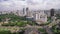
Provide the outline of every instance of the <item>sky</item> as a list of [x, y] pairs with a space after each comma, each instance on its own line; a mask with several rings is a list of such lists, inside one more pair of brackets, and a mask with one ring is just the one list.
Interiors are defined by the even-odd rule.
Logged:
[[60, 9], [60, 0], [0, 0], [0, 10], [4, 11], [7, 10], [20, 10], [24, 7], [29, 7], [29, 9], [37, 10], [40, 9], [44, 9], [44, 10], [53, 8], [58, 9]]

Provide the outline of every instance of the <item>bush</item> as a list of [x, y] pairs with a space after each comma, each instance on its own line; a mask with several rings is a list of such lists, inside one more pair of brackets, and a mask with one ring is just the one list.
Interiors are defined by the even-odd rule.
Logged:
[[25, 22], [17, 22], [16, 25], [18, 26], [22, 26], [20, 27], [26, 26], [27, 23]]
[[11, 34], [11, 32], [9, 31], [0, 31], [0, 34]]
[[15, 26], [17, 24], [15, 23], [6, 23], [2, 24], [2, 26]]
[[41, 32], [45, 32], [46, 31], [42, 28], [37, 29]]
[[52, 32], [53, 30], [54, 34], [60, 34], [60, 30], [56, 27], [56, 25], [52, 27]]
[[9, 24], [2, 24], [2, 26], [9, 26]]

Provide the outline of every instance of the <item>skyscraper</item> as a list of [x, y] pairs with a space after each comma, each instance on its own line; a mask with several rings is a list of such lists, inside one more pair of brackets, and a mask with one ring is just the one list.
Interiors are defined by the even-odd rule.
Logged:
[[54, 9], [51, 9], [50, 14], [51, 17], [54, 16]]
[[55, 20], [54, 11], [54, 9], [51, 9], [50, 13], [51, 23]]
[[27, 6], [26, 11], [28, 11], [28, 7]]
[[29, 16], [28, 13], [29, 15], [28, 6], [26, 9], [26, 16]]
[[23, 14], [25, 14], [25, 8], [23, 8]]

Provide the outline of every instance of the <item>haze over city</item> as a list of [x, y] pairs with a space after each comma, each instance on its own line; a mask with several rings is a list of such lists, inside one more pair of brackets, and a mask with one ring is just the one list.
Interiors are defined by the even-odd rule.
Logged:
[[20, 10], [24, 7], [29, 7], [29, 9], [37, 10], [40, 9], [44, 10], [45, 8], [45, 10], [53, 8], [56, 9], [60, 9], [60, 0], [0, 0], [0, 11], [6, 11], [10, 10], [8, 11], [13, 10]]
[[60, 0], [0, 0], [0, 34], [60, 34]]

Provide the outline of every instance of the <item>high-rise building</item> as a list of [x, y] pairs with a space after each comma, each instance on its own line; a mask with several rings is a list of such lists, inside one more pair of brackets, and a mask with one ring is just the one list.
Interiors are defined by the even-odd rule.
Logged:
[[27, 6], [26, 11], [28, 11], [28, 7]]
[[26, 14], [27, 18], [29, 16], [28, 13], [29, 15], [29, 10], [27, 6], [26, 10]]
[[25, 14], [25, 8], [23, 8], [23, 14]]
[[26, 16], [28, 13], [28, 8], [24, 7], [26, 8], [23, 8], [22, 13], [23, 16]]
[[54, 16], [54, 9], [51, 9], [50, 14], [52, 16]]
[[55, 10], [53, 9], [51, 9], [50, 13], [51, 17], [50, 15], [51, 19], [51, 23], [55, 21], [56, 17], [55, 16]]

